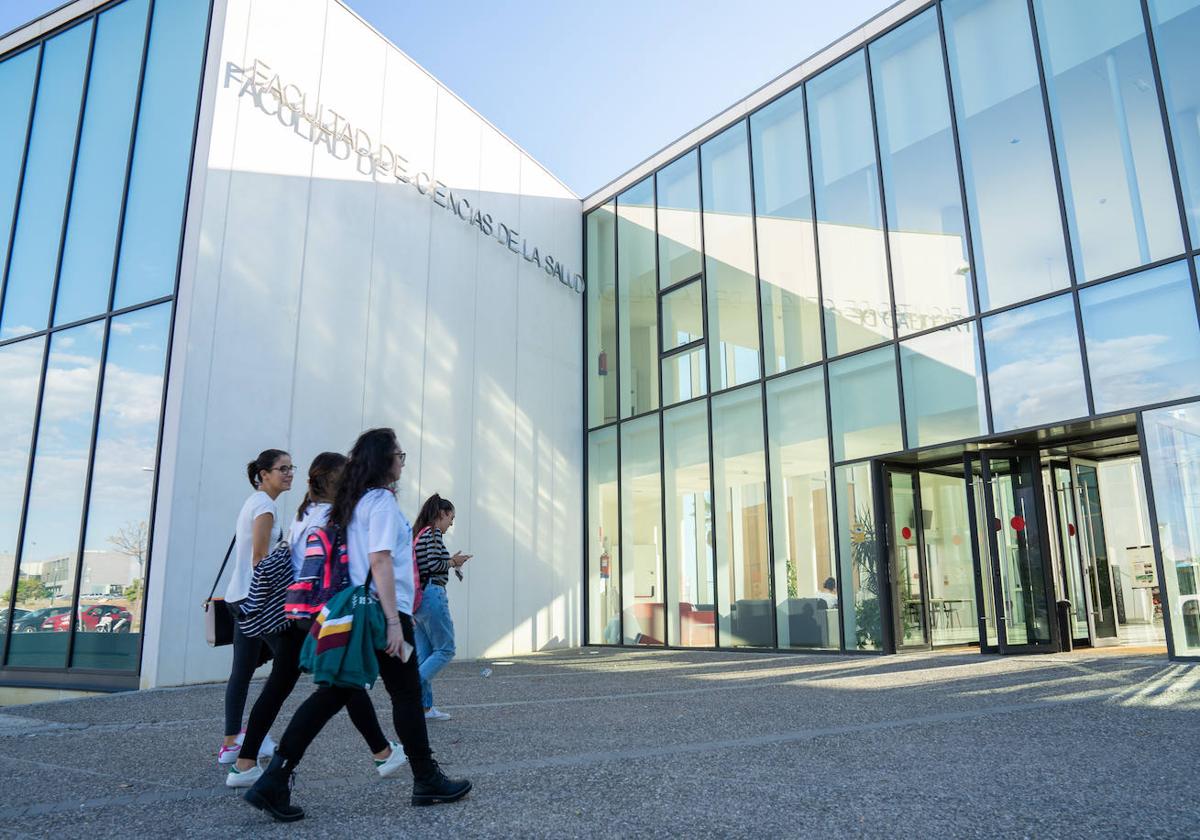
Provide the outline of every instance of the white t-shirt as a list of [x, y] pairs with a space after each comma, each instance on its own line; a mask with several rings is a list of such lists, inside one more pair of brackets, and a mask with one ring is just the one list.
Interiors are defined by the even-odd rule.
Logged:
[[265, 492], [260, 490], [252, 494], [244, 503], [238, 516], [235, 534], [236, 536], [232, 559], [232, 573], [225, 595], [226, 602], [235, 602], [243, 600], [248, 596], [253, 570], [253, 523], [261, 514], [269, 514], [272, 519], [272, 529], [278, 517], [275, 501]]
[[[347, 543], [352, 585], [361, 585], [366, 579], [370, 566], [369, 553], [379, 551], [391, 550], [395, 584], [395, 594], [398, 611], [411, 616], [413, 609], [414, 589], [411, 526], [401, 512], [393, 493], [380, 487], [367, 491], [357, 504], [347, 530]], [[376, 588], [372, 582], [372, 592]]]
[[322, 527], [327, 523], [331, 505], [325, 502], [311, 503], [301, 519], [291, 521], [289, 539], [291, 547], [291, 557], [295, 575], [299, 575], [304, 560], [307, 541], [309, 537], [316, 528]]

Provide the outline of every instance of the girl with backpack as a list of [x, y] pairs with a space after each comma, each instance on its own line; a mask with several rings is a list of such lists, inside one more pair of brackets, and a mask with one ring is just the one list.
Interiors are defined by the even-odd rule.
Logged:
[[[260, 749], [283, 704], [294, 688], [300, 676], [300, 652], [311, 625], [310, 619], [289, 621], [280, 631], [262, 637], [274, 654], [272, 669], [259, 697], [251, 710], [240, 752], [226, 779], [226, 786], [233, 788], [250, 787], [263, 773], [257, 761]], [[312, 537], [325, 526], [347, 458], [339, 453], [324, 452], [315, 457], [308, 471], [308, 490], [291, 525], [289, 539], [294, 577], [298, 576], [311, 546], [321, 547], [321, 541]], [[406, 761], [399, 744], [388, 741], [381, 729], [369, 696], [364, 692], [348, 697], [347, 713], [372, 752], [378, 774], [385, 778], [395, 775]]]
[[[291, 488], [294, 467], [288, 453], [279, 449], [266, 449], [247, 465], [247, 477], [254, 491], [245, 501], [238, 515], [232, 552], [233, 566], [230, 580], [224, 598], [236, 617], [239, 604], [248, 597], [254, 567], [267, 556], [272, 546], [282, 535], [275, 536], [277, 515], [276, 498]], [[238, 758], [243, 738], [241, 724], [252, 674], [262, 662], [262, 638], [245, 636], [236, 620], [232, 640], [233, 660], [225, 694], [225, 718], [224, 739], [218, 753], [219, 764], [231, 764]], [[267, 737], [262, 745], [263, 755], [269, 755], [274, 746]]]
[[[374, 651], [380, 675], [391, 700], [393, 721], [414, 776], [412, 805], [430, 805], [459, 800], [472, 788], [469, 781], [447, 779], [432, 756], [421, 703], [419, 671], [411, 649], [414, 641], [411, 615], [415, 592], [411, 528], [401, 513], [391, 488], [399, 479], [406, 458], [390, 428], [365, 431], [354, 444], [328, 518], [333, 525], [344, 530], [352, 586], [361, 587], [369, 580], [386, 626], [386, 649]], [[267, 770], [245, 794], [246, 801], [280, 821], [289, 822], [304, 818], [304, 810], [290, 803], [290, 790], [294, 770], [321, 729], [356, 693], [366, 694], [365, 689], [323, 684], [300, 706], [283, 736]]]
[[433, 697], [430, 681], [455, 657], [454, 628], [449, 609], [447, 593], [448, 571], [452, 568], [461, 581], [460, 567], [472, 556], [458, 551], [451, 557], [442, 538], [454, 522], [455, 509], [451, 502], [435, 493], [426, 500], [419, 513], [414, 528], [416, 534], [414, 548], [424, 595], [414, 617], [416, 644], [424, 712], [427, 720], [449, 720], [452, 716], [433, 707]]

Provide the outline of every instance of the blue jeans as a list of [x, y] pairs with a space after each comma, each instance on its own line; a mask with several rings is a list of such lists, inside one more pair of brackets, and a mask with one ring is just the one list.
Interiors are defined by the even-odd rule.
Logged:
[[424, 588], [422, 603], [414, 616], [416, 651], [419, 670], [423, 707], [430, 708], [434, 705], [430, 681], [455, 657], [454, 628], [448, 605], [446, 587], [431, 583]]

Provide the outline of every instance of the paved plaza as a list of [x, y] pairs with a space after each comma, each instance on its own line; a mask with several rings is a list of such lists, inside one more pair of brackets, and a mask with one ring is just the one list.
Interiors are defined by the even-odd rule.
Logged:
[[[470, 776], [476, 788], [463, 803], [417, 810], [406, 804], [412, 779], [379, 780], [360, 739], [342, 714], [326, 729], [298, 770], [294, 800], [307, 809], [308, 819], [292, 826], [276, 825], [225, 788], [216, 760], [223, 686], [210, 685], [88, 698], [0, 709], [0, 837], [509, 837], [750, 836], [879, 837], [1200, 837], [1200, 668], [1144, 653], [1088, 653], [1006, 659], [962, 653], [876, 657], [589, 650], [585, 649], [493, 662], [454, 662], [437, 684], [438, 702], [455, 720], [429, 725], [434, 750], [448, 772]], [[379, 687], [374, 697], [386, 723], [386, 697]], [[306, 693], [291, 698], [284, 719]]]

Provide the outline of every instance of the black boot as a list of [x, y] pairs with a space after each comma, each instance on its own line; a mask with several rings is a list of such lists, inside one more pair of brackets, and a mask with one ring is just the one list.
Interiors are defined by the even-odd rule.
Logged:
[[413, 760], [412, 765], [414, 781], [411, 805], [416, 806], [432, 805], [457, 801], [466, 795], [472, 788], [471, 781], [463, 779], [448, 779], [433, 759]]
[[291, 789], [294, 778], [294, 764], [276, 752], [265, 772], [244, 795], [244, 799], [253, 806], [266, 812], [276, 820], [282, 822], [292, 822], [304, 818], [303, 809], [290, 803]]

